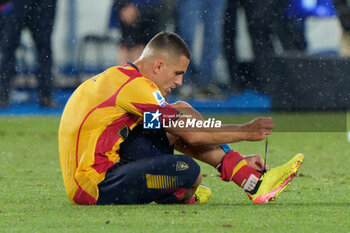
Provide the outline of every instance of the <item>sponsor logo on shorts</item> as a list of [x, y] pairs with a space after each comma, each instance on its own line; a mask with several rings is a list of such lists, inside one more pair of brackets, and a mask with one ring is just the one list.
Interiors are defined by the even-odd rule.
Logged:
[[176, 167], [176, 171], [183, 171], [188, 169], [189, 167], [190, 166], [186, 163], [182, 161], [177, 161]]

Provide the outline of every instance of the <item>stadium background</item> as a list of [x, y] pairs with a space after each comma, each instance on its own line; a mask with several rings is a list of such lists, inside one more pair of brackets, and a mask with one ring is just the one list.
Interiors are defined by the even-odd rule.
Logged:
[[[346, 87], [350, 85], [348, 59], [339, 55], [342, 30], [339, 19], [333, 14], [324, 16], [308, 16], [305, 21], [305, 34], [308, 45], [305, 54], [285, 54], [276, 47], [275, 55], [266, 59], [268, 66], [264, 66], [262, 71], [266, 88], [263, 93], [248, 90], [239, 95], [227, 95], [223, 98], [217, 99], [188, 99], [190, 103], [199, 108], [211, 106], [233, 110], [242, 109], [249, 111], [259, 109], [291, 110], [296, 109], [302, 110], [319, 109], [344, 109], [349, 108], [349, 94]], [[120, 34], [118, 29], [111, 27], [110, 22], [112, 1], [106, 0], [99, 1], [87, 0], [62, 0], [58, 2], [53, 37], [54, 75], [55, 87], [54, 98], [61, 103], [61, 109], [42, 109], [37, 106], [35, 92], [37, 83], [33, 74], [35, 61], [35, 48], [28, 31], [24, 30], [22, 34], [21, 45], [16, 54], [19, 71], [17, 76], [13, 83], [14, 89], [11, 95], [11, 107], [7, 109], [1, 109], [0, 114], [23, 114], [27, 113], [52, 114], [60, 114], [66, 101], [76, 86], [83, 81], [107, 68], [116, 64]], [[254, 59], [250, 38], [247, 32], [244, 11], [238, 10], [238, 38], [236, 44], [238, 51], [238, 56], [241, 61], [250, 61]], [[225, 85], [229, 80], [226, 60], [221, 56], [216, 63], [218, 82]], [[201, 32], [203, 28], [199, 26], [196, 31], [196, 46], [193, 51], [196, 62], [199, 58], [202, 39]], [[167, 30], [174, 31], [174, 24], [166, 11], [165, 20], [168, 16]], [[171, 12], [172, 1], [167, 0]], [[173, 96], [171, 100], [175, 100], [177, 96]]]

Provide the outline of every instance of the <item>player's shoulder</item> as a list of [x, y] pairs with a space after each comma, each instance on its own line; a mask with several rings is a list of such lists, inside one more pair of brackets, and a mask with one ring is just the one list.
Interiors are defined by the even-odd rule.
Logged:
[[163, 107], [167, 105], [167, 104], [159, 89], [155, 83], [151, 80], [145, 77], [138, 77], [140, 78], [133, 79], [122, 88], [119, 95], [125, 97], [125, 100], [130, 99], [134, 100], [132, 101], [143, 103], [143, 102], [147, 103], [151, 103], [162, 106]]
[[136, 91], [140, 91], [144, 93], [151, 92], [153, 92], [159, 90], [158, 86], [151, 80], [145, 77], [141, 76], [134, 79], [130, 80], [130, 82], [126, 84], [126, 89], [132, 90], [136, 92]]
[[128, 86], [132, 86], [137, 87], [137, 86], [148, 89], [154, 90], [158, 90], [158, 88], [156, 84], [151, 80], [146, 77], [143, 76], [134, 65], [130, 64], [123, 66], [117, 66], [112, 69], [111, 72], [119, 72], [123, 73], [130, 78], [128, 83], [127, 84]]
[[138, 77], [140, 78], [133, 79], [122, 88], [121, 93], [134, 96], [145, 100], [150, 98], [163, 99], [159, 89], [155, 83], [149, 79], [145, 77]]

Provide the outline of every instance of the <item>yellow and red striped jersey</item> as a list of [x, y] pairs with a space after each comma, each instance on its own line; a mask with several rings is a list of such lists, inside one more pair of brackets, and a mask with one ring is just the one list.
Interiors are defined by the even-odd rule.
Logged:
[[113, 67], [81, 84], [74, 92], [68, 101], [62, 115], [59, 128], [59, 147], [60, 161], [66, 193], [70, 201], [76, 204], [83, 204], [87, 205], [96, 204], [99, 194], [97, 185], [104, 180], [106, 171], [120, 159], [119, 154], [120, 145], [126, 138], [131, 130], [138, 124], [142, 123], [143, 116], [143, 112], [147, 111], [159, 111], [169, 116], [178, 114], [179, 112], [168, 104], [161, 95], [159, 89], [155, 83], [140, 74], [136, 67], [132, 65], [128, 65], [121, 67]]

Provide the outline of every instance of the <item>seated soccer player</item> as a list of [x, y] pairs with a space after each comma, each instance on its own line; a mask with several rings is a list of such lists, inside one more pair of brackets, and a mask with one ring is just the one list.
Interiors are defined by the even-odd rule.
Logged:
[[[203, 118], [198, 112], [185, 102], [168, 104], [163, 97], [176, 87], [182, 85], [182, 79], [191, 58], [191, 54], [185, 42], [175, 33], [160, 32], [148, 43], [139, 59], [132, 64], [113, 67], [81, 84], [72, 95], [67, 103], [62, 116], [59, 129], [59, 149], [62, 172], [67, 196], [72, 203], [84, 205], [123, 204], [141, 204], [153, 202], [162, 203], [205, 203], [212, 193], [207, 187], [200, 186], [201, 178], [200, 168], [193, 158], [200, 160], [213, 166], [220, 172], [221, 179], [225, 181], [233, 181], [245, 191], [254, 203], [267, 203], [281, 192], [294, 177], [303, 160], [303, 155], [299, 154], [283, 166], [266, 171], [264, 161], [258, 156], [242, 156], [226, 144], [245, 140], [252, 141], [266, 139], [275, 127], [271, 118], [258, 118], [242, 125], [223, 125], [218, 127], [204, 128], [199, 124], [193, 124], [193, 120], [201, 122]], [[174, 149], [184, 154], [174, 155]]]

